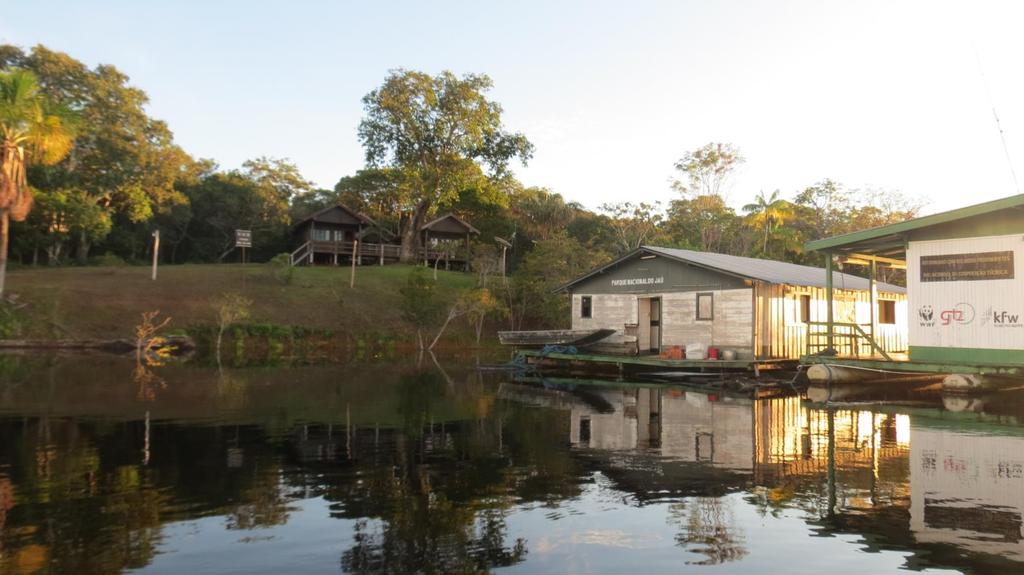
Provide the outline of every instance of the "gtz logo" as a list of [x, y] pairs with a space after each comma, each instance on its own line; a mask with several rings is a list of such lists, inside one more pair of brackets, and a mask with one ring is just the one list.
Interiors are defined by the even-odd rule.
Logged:
[[973, 322], [976, 314], [972, 305], [962, 302], [950, 309], [944, 310], [940, 312], [941, 325], [946, 326], [953, 324], [960, 325], [967, 325]]

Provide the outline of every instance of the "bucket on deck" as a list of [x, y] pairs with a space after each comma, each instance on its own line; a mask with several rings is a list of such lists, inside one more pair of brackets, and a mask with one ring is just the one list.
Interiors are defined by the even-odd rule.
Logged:
[[714, 347], [709, 347], [708, 350], [708, 359], [711, 360], [717, 360], [719, 355], [719, 351], [718, 348]]

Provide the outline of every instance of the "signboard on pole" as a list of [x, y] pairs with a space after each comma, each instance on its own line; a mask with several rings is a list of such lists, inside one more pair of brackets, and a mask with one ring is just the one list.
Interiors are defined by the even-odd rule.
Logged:
[[240, 248], [252, 248], [252, 234], [251, 230], [235, 229], [235, 247]]

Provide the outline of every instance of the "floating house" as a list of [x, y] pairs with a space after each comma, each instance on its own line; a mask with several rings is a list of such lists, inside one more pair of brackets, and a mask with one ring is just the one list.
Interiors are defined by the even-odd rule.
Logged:
[[[811, 356], [806, 362], [878, 369], [959, 374], [969, 378], [981, 374], [1024, 374], [1024, 273], [1016, 272], [1016, 263], [1024, 260], [1024, 194], [862, 231], [811, 242], [805, 247], [825, 253], [827, 268], [843, 262], [867, 265], [872, 272], [883, 266], [906, 269], [909, 318], [897, 318], [909, 324], [908, 356], [877, 355], [873, 358], [851, 358], [835, 345], [838, 327], [835, 318], [828, 318], [828, 353]], [[978, 382], [966, 381], [969, 386]]]
[[[355, 264], [374, 263], [381, 265], [398, 262], [400, 255], [400, 241], [396, 235], [367, 216], [342, 204], [337, 204], [318, 211], [297, 222], [292, 229], [293, 243], [296, 247], [290, 256], [292, 265], [314, 265], [323, 264], [334, 265], [355, 260]], [[447, 269], [453, 266], [465, 269], [468, 265], [471, 239], [481, 233], [468, 223], [452, 214], [446, 214], [423, 225], [419, 231], [423, 246], [421, 256], [423, 261], [430, 264], [443, 262]]]
[[[907, 339], [906, 296], [902, 287], [834, 271], [829, 276], [820, 268], [776, 261], [678, 249], [644, 246], [592, 271], [560, 288], [572, 295], [572, 330], [613, 329], [625, 335], [636, 335], [639, 354], [655, 353], [667, 347], [696, 344], [735, 352], [737, 360], [794, 360], [826, 346], [826, 318], [833, 317], [832, 329], [846, 334], [846, 338], [834, 338], [833, 345], [844, 344], [849, 355], [872, 355], [872, 344], [887, 352], [905, 351]], [[834, 308], [832, 315], [826, 311], [829, 286]]]

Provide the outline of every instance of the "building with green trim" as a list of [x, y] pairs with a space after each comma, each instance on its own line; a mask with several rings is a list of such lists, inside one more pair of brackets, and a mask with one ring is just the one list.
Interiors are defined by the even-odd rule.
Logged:
[[[945, 371], [951, 373], [1024, 373], [1024, 270], [1018, 271], [1015, 264], [1024, 262], [1024, 198], [1023, 194], [880, 227], [810, 242], [805, 249], [824, 252], [828, 270], [838, 263], [867, 265], [873, 276], [880, 265], [906, 269], [909, 331], [909, 363], [911, 368], [924, 365], [923, 371]], [[822, 358], [811, 358], [811, 362], [820, 362]]]

